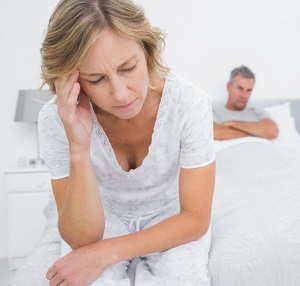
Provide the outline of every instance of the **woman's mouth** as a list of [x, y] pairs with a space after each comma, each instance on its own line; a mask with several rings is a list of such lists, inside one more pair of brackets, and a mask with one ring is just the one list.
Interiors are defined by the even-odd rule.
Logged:
[[127, 109], [131, 107], [134, 103], [136, 100], [135, 98], [134, 100], [127, 104], [118, 106], [113, 106], [113, 108], [120, 109]]

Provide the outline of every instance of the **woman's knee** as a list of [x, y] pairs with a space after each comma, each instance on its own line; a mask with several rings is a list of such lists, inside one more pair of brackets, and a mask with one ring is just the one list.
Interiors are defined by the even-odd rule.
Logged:
[[171, 249], [163, 252], [157, 253], [147, 256], [147, 263], [151, 270], [153, 274], [160, 277], [167, 276], [174, 276], [191, 275], [195, 275], [195, 273], [203, 272], [207, 273], [208, 255], [209, 250], [206, 246], [196, 242], [191, 242]]

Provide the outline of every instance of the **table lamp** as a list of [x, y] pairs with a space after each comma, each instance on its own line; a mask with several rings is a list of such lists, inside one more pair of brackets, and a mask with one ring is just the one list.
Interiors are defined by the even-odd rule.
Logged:
[[37, 165], [44, 164], [44, 162], [40, 155], [40, 151], [38, 131], [38, 127], [37, 123], [38, 117], [39, 112], [45, 103], [49, 101], [53, 96], [49, 90], [19, 90], [17, 104], [16, 108], [14, 121], [19, 122], [33, 122], [36, 126], [36, 131], [37, 153], [37, 158], [29, 161], [29, 165]]

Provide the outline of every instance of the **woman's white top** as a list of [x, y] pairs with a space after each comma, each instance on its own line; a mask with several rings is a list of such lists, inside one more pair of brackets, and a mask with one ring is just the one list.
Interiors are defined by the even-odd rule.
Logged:
[[[117, 160], [113, 149], [107, 136], [99, 123], [91, 106], [93, 125], [90, 153], [99, 188], [104, 209], [122, 215], [128, 214], [143, 215], [162, 211], [167, 208], [179, 206], [179, 176], [180, 168], [198, 168], [210, 164], [215, 159], [213, 144], [213, 124], [211, 104], [211, 98], [192, 84], [171, 70], [167, 75], [152, 136], [152, 140], [148, 154], [138, 168], [127, 171], [122, 170]], [[55, 103], [46, 103], [40, 112], [38, 123], [41, 148], [43, 157], [52, 179], [57, 179], [69, 176], [70, 169], [69, 146], [65, 131]]]

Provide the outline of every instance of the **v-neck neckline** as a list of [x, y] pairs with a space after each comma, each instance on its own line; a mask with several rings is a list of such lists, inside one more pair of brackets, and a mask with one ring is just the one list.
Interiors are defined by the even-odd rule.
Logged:
[[97, 119], [97, 117], [93, 108], [91, 101], [90, 102], [90, 108], [93, 120], [93, 125], [95, 129], [97, 135], [97, 139], [100, 139], [101, 144], [107, 156], [110, 160], [115, 169], [120, 173], [124, 175], [132, 175], [137, 173], [141, 171], [147, 163], [151, 154], [151, 150], [153, 149], [159, 133], [162, 127], [165, 116], [169, 98], [170, 92], [168, 92], [169, 86], [169, 77], [170, 73], [168, 73], [165, 78], [165, 81], [158, 109], [154, 126], [151, 138], [151, 142], [148, 148], [148, 153], [143, 160], [140, 166], [134, 169], [131, 169], [128, 171], [123, 170], [117, 159], [116, 155], [109, 139], [106, 133]]

